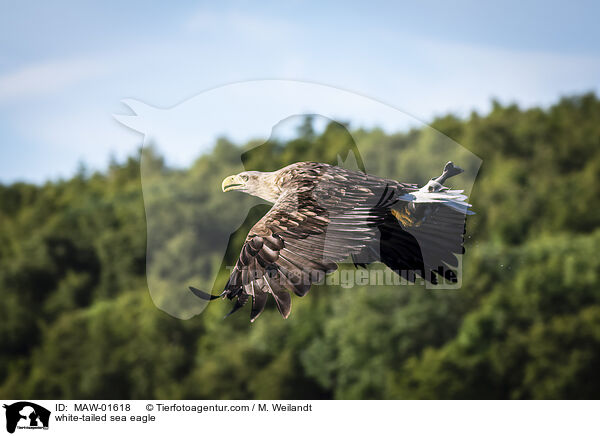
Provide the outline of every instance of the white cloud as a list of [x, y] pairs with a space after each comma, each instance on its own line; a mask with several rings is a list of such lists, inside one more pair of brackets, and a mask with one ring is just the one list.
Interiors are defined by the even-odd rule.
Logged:
[[30, 98], [60, 92], [74, 84], [102, 76], [110, 70], [110, 66], [98, 59], [82, 58], [56, 60], [27, 66], [15, 71], [0, 76], [0, 102], [13, 101], [22, 98]]

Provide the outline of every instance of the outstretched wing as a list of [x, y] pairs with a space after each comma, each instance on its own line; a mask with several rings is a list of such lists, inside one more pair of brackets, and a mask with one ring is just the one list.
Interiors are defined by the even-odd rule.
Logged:
[[310, 168], [308, 177], [303, 177], [294, 188], [282, 194], [272, 208], [250, 231], [223, 294], [230, 299], [238, 298], [230, 314], [236, 311], [252, 298], [251, 320], [256, 319], [264, 309], [269, 294], [274, 297], [277, 307], [283, 317], [288, 317], [291, 307], [291, 298], [288, 289], [302, 297], [308, 292], [312, 284], [322, 280], [327, 273], [335, 270], [338, 262], [352, 255], [357, 255], [378, 240], [378, 227], [384, 220], [390, 204], [397, 195], [402, 185], [391, 186], [384, 180], [334, 167], [322, 167]]

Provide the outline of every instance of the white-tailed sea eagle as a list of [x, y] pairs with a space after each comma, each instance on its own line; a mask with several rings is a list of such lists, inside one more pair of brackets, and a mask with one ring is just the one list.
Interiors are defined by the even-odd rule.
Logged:
[[462, 190], [452, 190], [442, 185], [447, 179], [464, 171], [451, 162], [447, 163], [441, 176], [431, 180], [423, 188], [322, 163], [299, 162], [273, 172], [246, 171], [226, 178], [222, 184], [223, 192], [237, 190], [259, 197], [274, 204], [268, 213], [254, 225], [247, 236], [238, 259], [222, 294], [214, 297], [191, 286], [192, 291], [202, 299], [237, 298], [231, 313], [235, 312], [252, 298], [251, 321], [255, 320], [263, 311], [269, 295], [273, 297], [282, 316], [287, 319], [291, 309], [290, 290], [302, 297], [309, 291], [312, 283], [321, 281], [325, 275], [337, 269], [337, 264], [350, 256], [355, 265], [364, 267], [368, 264], [379, 261], [410, 280], [415, 281], [415, 274], [432, 283], [446, 270], [445, 279], [457, 280], [452, 270], [458, 267], [457, 254], [462, 254], [466, 214], [472, 214]]

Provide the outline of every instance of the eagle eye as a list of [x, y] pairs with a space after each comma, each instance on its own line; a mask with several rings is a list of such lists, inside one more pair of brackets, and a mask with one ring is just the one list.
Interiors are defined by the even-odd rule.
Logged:
[[249, 176], [244, 174], [240, 176], [243, 181], [246, 182], [249, 180]]

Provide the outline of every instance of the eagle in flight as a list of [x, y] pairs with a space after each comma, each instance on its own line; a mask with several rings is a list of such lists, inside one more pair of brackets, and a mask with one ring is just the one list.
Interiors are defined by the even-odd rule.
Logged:
[[419, 187], [322, 163], [298, 162], [273, 172], [246, 171], [225, 178], [222, 183], [223, 192], [236, 190], [259, 197], [274, 205], [251, 229], [223, 292], [219, 295], [211, 295], [190, 286], [191, 291], [201, 299], [212, 300], [221, 297], [236, 301], [230, 314], [238, 310], [252, 298], [251, 322], [263, 312], [269, 295], [273, 297], [279, 311], [285, 319], [289, 316], [291, 308], [290, 290], [300, 297], [306, 295], [313, 283], [322, 281], [327, 273], [337, 270], [337, 263], [350, 257], [357, 268], [380, 261], [403, 277], [414, 282], [417, 275], [435, 285], [439, 277], [456, 282], [457, 255], [464, 253], [463, 243], [466, 215], [473, 213], [462, 190], [453, 190], [443, 185], [448, 178], [461, 173], [462, 169], [448, 162], [440, 176]]

